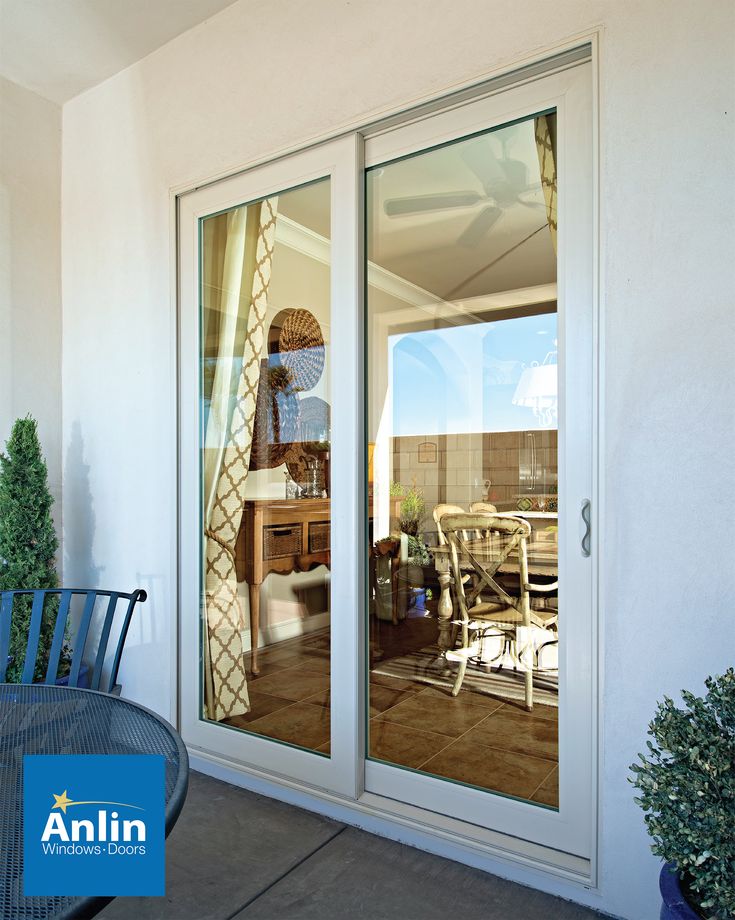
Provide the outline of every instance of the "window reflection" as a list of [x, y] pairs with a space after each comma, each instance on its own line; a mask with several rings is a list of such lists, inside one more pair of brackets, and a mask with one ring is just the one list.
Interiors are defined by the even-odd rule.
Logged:
[[330, 747], [330, 399], [330, 182], [324, 180], [202, 220], [201, 360], [202, 488], [202, 717], [232, 728], [329, 755]]
[[[368, 487], [371, 513], [370, 570], [370, 661], [368, 749], [373, 758], [557, 808], [558, 611], [558, 546], [556, 228], [555, 116], [550, 113], [370, 170], [367, 177], [368, 275]], [[472, 515], [458, 528], [456, 515]]]

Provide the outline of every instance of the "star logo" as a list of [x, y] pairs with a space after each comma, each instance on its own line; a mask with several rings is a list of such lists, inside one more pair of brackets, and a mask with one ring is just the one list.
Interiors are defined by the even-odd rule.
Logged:
[[130, 808], [143, 811], [144, 809], [139, 806], [130, 803], [126, 803], [102, 800], [73, 800], [69, 797], [66, 789], [61, 795], [51, 794], [56, 801], [50, 810], [59, 809], [65, 814], [68, 807], [82, 805], [107, 805]]
[[52, 806], [52, 810], [57, 808], [62, 810], [65, 815], [67, 806], [74, 802], [67, 795], [67, 789], [61, 795], [52, 794], [55, 800], [55, 804]]

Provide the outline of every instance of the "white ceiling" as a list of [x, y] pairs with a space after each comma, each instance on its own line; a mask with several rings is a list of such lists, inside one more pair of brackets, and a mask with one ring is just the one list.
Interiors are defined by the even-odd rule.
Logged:
[[235, 0], [0, 0], [0, 75], [53, 101], [61, 104], [124, 69], [172, 39], [231, 5]]
[[[556, 258], [546, 216], [534, 130], [534, 119], [529, 120], [438, 148], [370, 171], [367, 184], [368, 254], [370, 261], [440, 298], [450, 301], [482, 297], [500, 292], [554, 284], [556, 280]], [[330, 197], [322, 182], [285, 193], [279, 200], [279, 210], [291, 219], [328, 238]], [[448, 196], [458, 194], [468, 195], [471, 203], [390, 216], [385, 213], [391, 202], [410, 202], [414, 196]], [[467, 242], [462, 235], [490, 207], [502, 212], [493, 225]], [[510, 179], [505, 169], [515, 166]]]

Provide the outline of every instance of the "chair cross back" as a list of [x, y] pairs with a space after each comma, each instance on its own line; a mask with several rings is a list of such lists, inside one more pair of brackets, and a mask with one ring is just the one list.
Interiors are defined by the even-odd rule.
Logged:
[[[494, 577], [511, 554], [517, 549], [521, 571], [525, 569], [526, 541], [530, 533], [530, 526], [526, 521], [516, 518], [501, 518], [484, 512], [445, 515], [441, 517], [441, 527], [449, 542], [454, 572], [459, 572], [459, 554], [469, 562], [477, 578], [466, 600], [467, 605], [471, 607], [484, 589], [488, 588], [510, 606], [517, 607], [518, 599], [510, 596]], [[502, 546], [490, 556], [484, 556], [481, 561], [472, 545], [478, 542], [476, 534], [485, 534], [487, 540], [494, 531], [507, 537]], [[461, 580], [457, 588], [461, 596], [465, 593]]]
[[50, 647], [44, 682], [53, 684], [56, 680], [66, 635], [67, 622], [73, 597], [84, 597], [84, 602], [78, 628], [73, 641], [73, 652], [68, 682], [69, 687], [79, 686], [80, 672], [94, 612], [98, 598], [108, 598], [102, 619], [90, 686], [94, 690], [100, 690], [108, 644], [118, 602], [127, 602], [108, 679], [102, 689], [106, 692], [114, 692], [123, 649], [133, 612], [137, 603], [146, 601], [147, 595], [143, 589], [137, 589], [131, 593], [89, 589], [63, 589], [11, 590], [0, 592], [0, 683], [6, 680], [13, 610], [18, 598], [27, 597], [32, 599], [30, 619], [21, 683], [28, 684], [33, 683], [39, 649], [39, 644], [44, 613], [53, 613], [53, 604], [49, 606], [50, 598], [59, 598], [55, 614], [52, 642]]

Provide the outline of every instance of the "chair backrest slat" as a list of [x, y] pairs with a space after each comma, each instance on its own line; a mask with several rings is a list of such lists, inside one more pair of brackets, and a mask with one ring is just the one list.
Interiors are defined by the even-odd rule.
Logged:
[[100, 636], [97, 654], [95, 661], [91, 684], [90, 685], [91, 689], [98, 690], [100, 685], [106, 650], [110, 632], [119, 595], [113, 591], [110, 596], [106, 611]]
[[3, 592], [0, 604], [0, 683], [6, 680], [12, 616], [13, 601], [14, 597], [11, 592]]
[[66, 631], [66, 625], [72, 594], [71, 590], [62, 590], [60, 603], [56, 619], [52, 644], [49, 655], [48, 665], [45, 680], [46, 683], [52, 683], [56, 680]]
[[89, 631], [92, 616], [97, 598], [97, 591], [91, 590], [87, 593], [87, 597], [77, 633], [74, 643], [74, 648], [70, 673], [69, 678], [69, 686], [77, 686], [87, 638]]
[[24, 666], [21, 679], [22, 684], [32, 683], [34, 674], [40, 636], [44, 603], [47, 595], [43, 590], [33, 591], [33, 599]]
[[33, 683], [44, 613], [49, 614], [50, 607], [45, 606], [49, 597], [59, 599], [49, 656], [44, 679], [46, 683], [54, 683], [57, 679], [73, 597], [82, 595], [85, 600], [76, 634], [72, 637], [73, 651], [68, 683], [72, 687], [79, 686], [86, 647], [98, 597], [109, 597], [97, 642], [90, 689], [101, 689], [105, 658], [119, 600], [123, 598], [128, 601], [117, 641], [106, 692], [112, 691], [116, 681], [124, 646], [135, 605], [148, 599], [145, 590], [137, 589], [131, 593], [86, 589], [19, 589], [0, 592], [0, 682], [6, 681], [15, 597], [33, 598], [21, 683]]
[[107, 692], [111, 692], [116, 683], [123, 649], [126, 639], [135, 606], [138, 601], [143, 602], [147, 599], [146, 591], [138, 589], [130, 596], [127, 608], [123, 620], [115, 654], [111, 668], [109, 678]]

